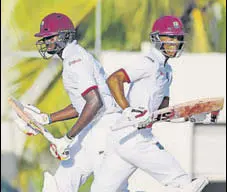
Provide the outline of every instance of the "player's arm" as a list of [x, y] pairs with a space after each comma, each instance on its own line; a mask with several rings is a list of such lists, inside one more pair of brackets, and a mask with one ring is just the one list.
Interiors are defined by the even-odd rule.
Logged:
[[78, 117], [79, 114], [78, 113], [75, 108], [74, 108], [72, 104], [69, 105], [63, 109], [53, 113], [49, 114], [41, 112], [38, 108], [32, 105], [26, 105], [24, 110], [30, 115], [38, 122], [43, 125], [54, 123], [54, 122], [66, 120]]
[[98, 89], [93, 89], [90, 91], [85, 95], [82, 97], [85, 99], [86, 103], [76, 123], [75, 124], [67, 134], [68, 138], [72, 138], [74, 137], [84, 128], [93, 120], [99, 111], [103, 106], [103, 103], [100, 95]]
[[107, 83], [112, 95], [114, 98], [116, 102], [123, 110], [122, 115], [123, 113], [123, 117], [130, 121], [138, 121], [138, 128], [146, 127], [150, 127], [150, 122], [148, 121], [149, 117], [148, 110], [147, 110], [141, 107], [139, 108], [135, 108], [131, 106], [126, 98], [124, 91], [124, 83], [129, 83], [131, 82], [129, 77], [127, 73], [124, 69], [121, 69], [111, 74], [107, 80]]
[[69, 105], [63, 109], [56, 112], [50, 114], [49, 116], [51, 123], [55, 123], [54, 122], [66, 120], [78, 117], [79, 115], [79, 114], [75, 108], [74, 108], [72, 104]]
[[82, 95], [86, 102], [82, 111], [77, 121], [68, 133], [63, 137], [59, 139], [55, 139], [50, 146], [50, 150], [53, 156], [59, 159], [66, 159], [66, 160], [70, 158], [68, 147], [72, 143], [74, 139], [73, 138], [84, 128], [93, 120], [99, 111], [103, 106], [103, 103], [98, 90], [99, 89], [96, 88], [92, 89], [84, 95], [83, 93]]
[[108, 86], [110, 89], [112, 95], [117, 103], [123, 110], [129, 107], [129, 103], [126, 98], [125, 96], [124, 89], [124, 84], [125, 82], [129, 83], [130, 81], [128, 76], [124, 69], [121, 69], [114, 72], [114, 73], [109, 76], [106, 82], [107, 82]]
[[156, 69], [156, 65], [153, 60], [143, 57], [141, 61], [141, 57], [139, 60], [139, 64], [137, 65], [132, 65], [128, 66], [124, 69], [122, 68], [116, 71], [109, 76], [107, 80], [107, 83], [112, 95], [119, 106], [124, 110], [127, 108], [131, 107], [129, 103], [126, 98], [124, 91], [124, 83], [131, 83], [136, 81], [147, 77], [155, 73]]

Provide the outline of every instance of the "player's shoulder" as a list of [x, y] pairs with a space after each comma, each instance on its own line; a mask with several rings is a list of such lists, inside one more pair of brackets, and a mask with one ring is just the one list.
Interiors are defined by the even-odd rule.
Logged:
[[66, 46], [66, 47], [63, 51], [62, 57], [64, 58], [62, 59], [66, 59], [68, 60], [72, 59], [79, 58], [82, 60], [85, 60], [90, 56], [88, 52], [75, 40], [76, 41], [74, 41]]
[[134, 59], [128, 60], [132, 62], [129, 62], [124, 66], [126, 70], [129, 69], [134, 70], [132, 69], [139, 71], [137, 70], [141, 71], [152, 72], [156, 69], [158, 68], [158, 63], [154, 60], [153, 59], [153, 58], [148, 56], [148, 54], [144, 53], [140, 53], [140, 54], [133, 58]]
[[145, 67], [151, 69], [158, 69], [159, 65], [159, 63], [156, 57], [155, 58], [153, 54], [150, 53], [152, 52], [147, 52], [149, 53], [143, 54], [143, 62]]
[[159, 63], [160, 58], [158, 57], [160, 57], [160, 53], [154, 48], [152, 47], [149, 52], [148, 51], [145, 55], [146, 58], [150, 60], [150, 62], [157, 63]]
[[83, 67], [89, 66], [89, 68], [91, 64], [94, 59], [92, 55], [85, 50], [82, 46], [77, 43], [71, 43], [65, 48], [67, 49], [63, 51], [63, 56], [64, 62], [68, 64], [69, 66], [74, 67], [79, 67], [80, 64], [82, 68]]

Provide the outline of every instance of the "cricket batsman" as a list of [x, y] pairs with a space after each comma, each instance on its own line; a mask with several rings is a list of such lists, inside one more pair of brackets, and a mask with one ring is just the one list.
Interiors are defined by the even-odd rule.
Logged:
[[[176, 159], [162, 146], [158, 140], [152, 133], [152, 124], [151, 113], [159, 109], [169, 106], [169, 90], [172, 80], [172, 68], [168, 63], [169, 59], [179, 57], [184, 47], [184, 35], [183, 25], [180, 19], [174, 16], [163, 16], [154, 22], [150, 35], [153, 46], [148, 54], [143, 57], [139, 63], [132, 63], [124, 68], [117, 70], [108, 77], [107, 83], [114, 98], [118, 105], [122, 108], [123, 112], [118, 114], [118, 118], [129, 122], [134, 121], [138, 122], [137, 127], [133, 126], [128, 126], [121, 129], [114, 129], [119, 125], [117, 124], [113, 127], [108, 140], [108, 148], [105, 152], [105, 157], [91, 187], [91, 192], [116, 192], [124, 181], [139, 168], [146, 172], [163, 185], [166, 186], [166, 191], [179, 192], [200, 192], [208, 183], [207, 178], [198, 178], [191, 180], [189, 174], [184, 171]], [[126, 97], [124, 93], [124, 83], [130, 83], [129, 91]], [[206, 117], [203, 115], [196, 115], [195, 119], [202, 122]], [[138, 127], [145, 129], [136, 129]]]
[[[80, 185], [84, 183], [93, 172], [96, 176], [95, 171], [102, 159], [106, 141], [106, 135], [109, 129], [108, 127], [116, 115], [120, 108], [116, 104], [112, 96], [106, 83], [106, 75], [103, 68], [99, 62], [81, 46], [77, 42], [73, 23], [67, 16], [61, 13], [51, 13], [42, 19], [39, 32], [34, 36], [40, 38], [36, 43], [39, 52], [44, 59], [48, 59], [57, 54], [63, 63], [63, 68], [62, 77], [64, 86], [71, 100], [71, 104], [63, 109], [54, 113], [48, 114], [42, 112], [37, 108], [33, 106], [27, 105], [25, 110], [37, 121], [43, 125], [78, 117], [78, 119], [71, 129], [61, 138], [55, 138], [55, 142], [51, 143], [50, 148], [52, 155], [62, 161], [54, 176], [47, 172], [44, 173], [44, 179], [43, 192], [75, 192], [79, 190]], [[30, 128], [23, 120], [18, 117], [16, 121], [20, 128], [28, 135], [37, 135], [38, 133]], [[119, 191], [127, 191], [127, 181], [119, 189]]]

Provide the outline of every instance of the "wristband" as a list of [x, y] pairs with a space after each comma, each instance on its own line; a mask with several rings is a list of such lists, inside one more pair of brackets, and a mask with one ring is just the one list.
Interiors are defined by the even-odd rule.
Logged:
[[69, 136], [69, 131], [66, 135], [67, 138], [71, 140], [75, 139], [74, 138], [74, 137]]

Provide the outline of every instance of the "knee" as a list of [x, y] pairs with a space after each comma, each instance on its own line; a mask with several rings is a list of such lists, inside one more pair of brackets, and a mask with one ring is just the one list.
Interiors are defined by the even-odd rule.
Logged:
[[85, 182], [90, 174], [91, 173], [85, 173], [82, 169], [78, 168], [74, 169], [58, 169], [54, 177], [59, 187], [62, 191], [78, 191], [80, 186]]

